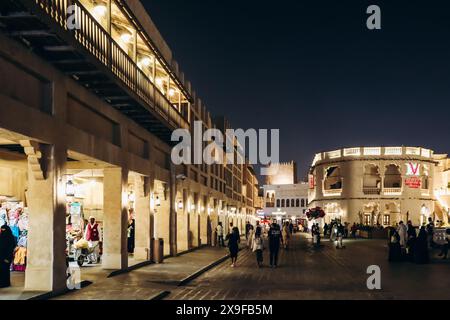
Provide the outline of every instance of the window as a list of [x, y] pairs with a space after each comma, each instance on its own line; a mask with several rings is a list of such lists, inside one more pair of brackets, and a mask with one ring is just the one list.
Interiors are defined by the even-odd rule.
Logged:
[[296, 207], [300, 207], [300, 199], [296, 199]]
[[378, 166], [371, 164], [369, 164], [364, 167], [363, 190], [365, 192], [363, 193], [368, 195], [375, 194], [373, 195], [380, 194], [381, 190], [381, 181], [382, 181]]
[[367, 225], [371, 225], [371, 216], [370, 214], [366, 214], [364, 217], [364, 224]]
[[281, 207], [283, 207], [284, 209], [285, 205], [285, 199], [282, 199], [281, 203]]
[[277, 199], [276, 202], [276, 207], [279, 208], [280, 206], [280, 199]]
[[301, 199], [301, 207], [305, 207], [305, 200], [303, 199]]
[[402, 176], [400, 170], [400, 169], [397, 165], [393, 164], [386, 166], [385, 179], [384, 184], [384, 188], [401, 188], [402, 186]]
[[291, 199], [291, 207], [295, 207], [295, 200], [293, 199]]
[[290, 207], [290, 201], [288, 198], [286, 201], [286, 207]]
[[325, 177], [324, 186], [325, 190], [338, 190], [342, 189], [342, 179], [340, 167], [336, 166], [332, 167], [330, 167], [325, 170]]
[[390, 215], [384, 215], [383, 218], [383, 225], [385, 226], [389, 226], [391, 224], [390, 221]]

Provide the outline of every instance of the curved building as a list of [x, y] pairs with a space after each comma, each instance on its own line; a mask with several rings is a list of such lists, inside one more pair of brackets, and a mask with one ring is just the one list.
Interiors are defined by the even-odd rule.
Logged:
[[411, 220], [415, 225], [419, 225], [427, 221], [429, 217], [448, 223], [448, 214], [437, 201], [435, 194], [435, 173], [439, 172], [439, 160], [442, 156], [434, 155], [433, 150], [417, 147], [358, 147], [319, 153], [315, 157], [311, 167], [309, 179], [309, 197], [310, 207], [321, 207], [327, 212], [326, 221], [337, 218], [344, 222], [387, 226], [394, 225], [400, 221]]

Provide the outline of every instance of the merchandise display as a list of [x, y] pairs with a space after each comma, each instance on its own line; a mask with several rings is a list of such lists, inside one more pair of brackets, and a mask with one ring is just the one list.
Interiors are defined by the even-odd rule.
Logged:
[[7, 201], [1, 203], [0, 210], [0, 221], [1, 225], [8, 225], [11, 229], [17, 245], [14, 251], [14, 259], [11, 267], [12, 271], [24, 272], [26, 268], [27, 258], [28, 229], [28, 209], [24, 208], [24, 204], [13, 199], [5, 200]]

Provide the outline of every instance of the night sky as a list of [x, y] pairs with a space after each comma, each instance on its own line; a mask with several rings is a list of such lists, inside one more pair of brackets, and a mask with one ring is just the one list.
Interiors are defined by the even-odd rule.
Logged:
[[[450, 153], [450, 1], [424, 0], [357, 1], [283, 0], [273, 1], [241, 0], [214, 1], [210, 0], [142, 0], [172, 51], [176, 59], [199, 95], [213, 114], [227, 116], [235, 128], [281, 128], [281, 161], [298, 161], [300, 177], [304, 177], [315, 153], [353, 146], [422, 146], [433, 149], [439, 153]], [[380, 5], [382, 12], [382, 31], [369, 31], [366, 27], [367, 7], [372, 4]]]

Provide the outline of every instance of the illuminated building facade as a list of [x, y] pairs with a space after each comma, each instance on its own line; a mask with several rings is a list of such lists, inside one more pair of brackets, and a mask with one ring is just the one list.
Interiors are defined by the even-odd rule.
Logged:
[[[157, 239], [163, 239], [162, 255], [173, 255], [212, 243], [213, 231], [220, 220], [227, 226], [231, 222], [243, 231], [247, 214], [253, 216], [256, 178], [253, 170], [246, 165], [174, 165], [171, 160], [172, 131], [182, 128], [193, 131], [194, 121], [200, 121], [205, 129], [214, 128], [225, 129], [230, 126], [224, 119], [213, 118], [180, 69], [169, 48], [139, 0], [5, 0], [1, 2], [0, 31], [0, 69], [4, 74], [0, 80], [0, 203], [5, 210], [27, 213], [28, 253], [25, 275], [25, 289], [39, 291], [60, 291], [66, 289], [66, 249], [68, 233], [76, 232], [91, 215], [101, 224], [103, 239], [102, 268], [110, 270], [126, 270], [131, 262], [155, 260]], [[128, 222], [132, 217], [136, 223], [134, 256], [131, 260], [127, 250]]]
[[339, 219], [343, 222], [390, 226], [402, 221], [410, 220], [416, 225], [421, 225], [431, 218], [448, 223], [448, 176], [448, 161], [446, 155], [435, 155], [433, 151], [418, 147], [365, 147], [343, 149], [317, 154], [311, 166], [309, 180], [309, 191], [310, 207], [322, 207], [327, 215], [325, 220]]

